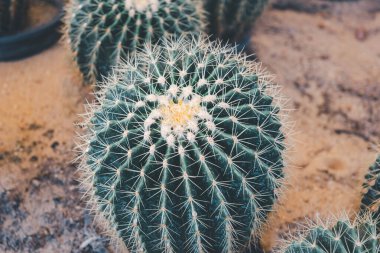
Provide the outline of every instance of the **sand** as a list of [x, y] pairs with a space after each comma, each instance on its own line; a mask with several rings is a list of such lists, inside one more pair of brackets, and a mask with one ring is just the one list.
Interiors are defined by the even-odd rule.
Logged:
[[[380, 2], [364, 0], [357, 3], [328, 3], [324, 2], [322, 7], [303, 10], [268, 8], [255, 26], [252, 41], [258, 60], [275, 75], [276, 82], [281, 85], [283, 95], [289, 99], [285, 109], [289, 114], [289, 123], [292, 130], [288, 135], [289, 144], [287, 174], [288, 182], [263, 234], [262, 244], [266, 250], [271, 250], [307, 217], [312, 219], [317, 216], [338, 215], [344, 212], [354, 212], [358, 210], [363, 177], [369, 165], [375, 161], [376, 147], [380, 140], [380, 14]], [[74, 152], [76, 131], [81, 131], [75, 125], [82, 119], [78, 115], [84, 112], [83, 102], [92, 99], [91, 88], [84, 86], [68, 51], [61, 43], [36, 56], [20, 61], [0, 64], [0, 252], [112, 252], [108, 242], [94, 226], [79, 193]]]

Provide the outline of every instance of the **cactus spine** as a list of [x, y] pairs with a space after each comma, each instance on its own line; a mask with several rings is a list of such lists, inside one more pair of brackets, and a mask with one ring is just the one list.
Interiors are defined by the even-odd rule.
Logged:
[[205, 8], [209, 15], [209, 33], [225, 41], [232, 42], [240, 42], [249, 30], [252, 24], [259, 16], [267, 3], [267, 0], [204, 0]]
[[147, 42], [156, 43], [163, 37], [175, 37], [188, 34], [193, 35], [197, 34], [203, 29], [202, 14], [201, 7], [197, 0], [131, 0], [125, 1], [105, 0], [74, 0], [68, 10], [67, 23], [68, 37], [78, 65], [85, 78], [86, 81], [91, 82], [102, 79], [102, 76], [106, 76], [110, 73], [113, 66], [117, 65], [121, 58], [127, 58], [128, 53], [133, 52]]
[[0, 35], [11, 34], [9, 33], [14, 33], [22, 29], [25, 24], [27, 12], [28, 4], [28, 0], [0, 0]]
[[310, 227], [308, 232], [304, 235], [299, 237], [295, 240], [287, 243], [283, 249], [279, 250], [280, 253], [378, 253], [380, 250], [379, 240], [380, 236], [376, 231], [376, 223], [369, 215], [362, 217], [358, 217], [353, 223], [347, 218], [342, 218], [337, 221], [331, 220], [326, 224], [317, 224]]
[[82, 138], [84, 142], [81, 147], [82, 165], [87, 191], [97, 212], [127, 248], [132, 252], [237, 252], [256, 234], [272, 208], [283, 179], [283, 160], [284, 142], [277, 98], [271, 95], [275, 88], [258, 64], [247, 60], [232, 49], [213, 44], [203, 39], [186, 40], [182, 38], [177, 42], [164, 41], [162, 46], [147, 45], [142, 51], [120, 66], [104, 85], [98, 97], [99, 103], [90, 107], [88, 119], [85, 124], [88, 134]]
[[[380, 219], [380, 157], [379, 155], [374, 165], [370, 167], [369, 172], [365, 177], [366, 181], [363, 185], [364, 191], [361, 204], [361, 209], [365, 212], [369, 210], [373, 215], [373, 219]], [[380, 221], [378, 224], [378, 231], [380, 231]]]

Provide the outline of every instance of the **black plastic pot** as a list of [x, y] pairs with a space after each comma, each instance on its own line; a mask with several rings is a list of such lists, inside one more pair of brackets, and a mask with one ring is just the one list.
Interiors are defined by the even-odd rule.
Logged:
[[0, 61], [6, 61], [17, 60], [25, 58], [31, 56], [40, 52], [56, 43], [59, 39], [61, 35], [59, 27], [61, 26], [62, 22], [63, 11], [62, 4], [59, 0], [49, 1], [51, 3], [59, 10], [59, 14], [47, 23], [37, 27], [18, 33], [10, 35], [0, 36]]

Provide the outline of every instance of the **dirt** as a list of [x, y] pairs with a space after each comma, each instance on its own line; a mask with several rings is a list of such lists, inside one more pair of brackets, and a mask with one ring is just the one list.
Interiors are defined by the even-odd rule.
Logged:
[[[293, 129], [287, 137], [291, 145], [287, 154], [288, 162], [287, 168], [288, 182], [263, 234], [262, 244], [267, 251], [272, 249], [307, 217], [314, 218], [318, 215], [324, 216], [357, 211], [359, 206], [361, 185], [366, 170], [376, 157], [376, 145], [380, 142], [380, 2], [376, 0], [364, 0], [356, 2], [304, 1], [302, 8], [286, 3], [292, 1], [276, 0], [273, 8], [268, 8], [255, 26], [252, 41], [258, 60], [276, 76], [276, 82], [282, 86], [282, 92], [288, 99], [289, 123]], [[81, 120], [79, 114], [84, 112], [83, 102], [92, 99], [91, 88], [83, 85], [67, 50], [63, 45], [57, 45], [41, 54], [22, 61], [0, 64], [0, 252], [100, 252], [112, 252], [107, 240], [92, 223], [92, 217], [86, 209], [78, 189], [74, 147], [77, 128], [75, 124]]]
[[[372, 11], [375, 7], [379, 8], [380, 2], [372, 1], [361, 1], [331, 4], [315, 13], [295, 11], [293, 8], [268, 10], [256, 24], [252, 42], [258, 58], [276, 77], [277, 82], [283, 86], [283, 94], [289, 98], [290, 121], [294, 122], [293, 133], [289, 138], [292, 146], [288, 153], [289, 163], [287, 170], [289, 180], [280, 202], [263, 235], [263, 244], [266, 249], [270, 249], [291, 230], [295, 228], [295, 223], [304, 221], [304, 217], [314, 218], [318, 216], [338, 215], [342, 212], [354, 212], [358, 210], [360, 199], [361, 183], [369, 165], [375, 161], [376, 154], [374, 150], [380, 139], [380, 13]], [[307, 4], [321, 5], [321, 1], [311, 1]]]
[[28, 24], [26, 29], [29, 29], [37, 27], [45, 24], [52, 20], [57, 16], [59, 12], [57, 8], [54, 3], [54, 2], [58, 2], [60, 1], [42, 0], [30, 0], [27, 19], [27, 24]]
[[106, 239], [102, 238], [92, 223], [92, 219], [81, 200], [77, 178], [76, 165], [73, 161], [75, 156], [73, 150], [75, 145], [74, 140], [76, 128], [74, 124], [80, 120], [78, 114], [83, 112], [83, 103], [86, 98], [91, 99], [90, 88], [82, 86], [80, 77], [72, 66], [70, 55], [62, 46], [57, 46], [37, 56], [21, 61], [9, 63], [0, 63], [0, 74], [1, 78], [0, 87], [0, 193], [0, 252], [99, 252], [109, 252], [106, 248], [108, 244]]

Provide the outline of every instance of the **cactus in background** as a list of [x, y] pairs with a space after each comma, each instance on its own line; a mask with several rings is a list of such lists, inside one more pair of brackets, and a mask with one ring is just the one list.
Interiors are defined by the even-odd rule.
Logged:
[[228, 42], [241, 42], [253, 23], [259, 16], [267, 3], [267, 0], [204, 0], [205, 8], [209, 15], [209, 33], [214, 36]]
[[326, 224], [316, 224], [312, 225], [304, 236], [300, 236], [295, 240], [285, 244], [283, 248], [277, 251], [281, 253], [378, 253], [380, 249], [379, 241], [380, 236], [376, 231], [376, 222], [368, 215], [357, 218], [353, 223], [347, 218], [342, 218], [337, 221], [331, 220]]
[[144, 49], [119, 66], [117, 71], [108, 78], [98, 95], [98, 104], [90, 106], [85, 127], [87, 131], [81, 146], [81, 169], [84, 173], [84, 184], [99, 215], [109, 228], [131, 252], [236, 252], [248, 244], [265, 220], [272, 208], [283, 180], [283, 153], [285, 148], [276, 86], [268, 80], [268, 75], [260, 70], [259, 64], [249, 61], [243, 56], [236, 54], [236, 50], [221, 46], [202, 39], [187, 40], [181, 37], [178, 42], [162, 41], [162, 46], [146, 45]]
[[199, 34], [203, 27], [201, 5], [197, 0], [131, 0], [125, 1], [105, 0], [75, 0], [68, 9], [67, 23], [68, 37], [78, 65], [81, 71], [84, 75], [86, 81], [91, 82], [102, 79], [102, 76], [107, 76], [111, 71], [113, 66], [117, 64], [121, 58], [125, 59], [129, 53], [134, 51], [147, 42], [157, 43], [162, 37], [174, 37], [186, 34], [194, 35]]
[[[366, 181], [363, 185], [364, 193], [362, 199], [361, 206], [362, 212], [366, 212], [369, 210], [373, 215], [373, 219], [380, 219], [380, 155], [376, 161], [374, 165], [370, 167], [369, 172], [365, 177]], [[378, 222], [378, 231], [380, 231], [380, 222]]]
[[10, 20], [11, 12], [10, 6], [11, 2], [10, 0], [1, 0], [0, 3], [0, 35], [1, 35], [8, 31], [9, 29]]
[[0, 35], [14, 33], [20, 30], [24, 27], [27, 16], [27, 12], [29, 0], [0, 0]]

